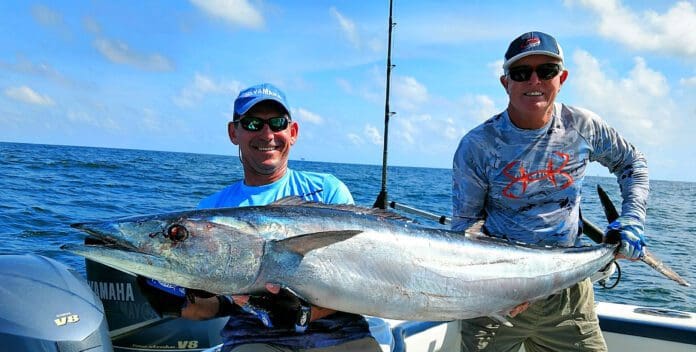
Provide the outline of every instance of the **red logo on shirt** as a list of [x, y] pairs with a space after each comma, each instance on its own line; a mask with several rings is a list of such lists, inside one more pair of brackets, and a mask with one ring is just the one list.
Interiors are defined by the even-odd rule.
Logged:
[[[517, 176], [510, 173], [513, 168], [522, 162], [516, 160], [508, 164], [503, 170], [504, 175], [513, 180], [505, 186], [502, 193], [505, 197], [517, 199], [521, 197], [526, 191], [528, 185], [543, 180], [548, 180], [554, 186], [564, 189], [573, 184], [574, 180], [571, 175], [561, 170], [567, 165], [570, 158], [568, 154], [558, 152], [554, 152], [555, 156], [560, 157], [561, 164], [556, 168], [554, 168], [554, 161], [558, 162], [558, 158], [553, 157], [549, 157], [546, 168], [528, 173], [522, 164], [517, 170]], [[519, 183], [521, 186], [521, 194], [513, 194], [512, 187]], [[556, 180], [557, 175], [564, 178], [565, 182], [559, 186]]]

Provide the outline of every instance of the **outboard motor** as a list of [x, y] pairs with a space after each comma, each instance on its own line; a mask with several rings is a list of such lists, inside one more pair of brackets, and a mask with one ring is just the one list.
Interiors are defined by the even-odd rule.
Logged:
[[[181, 318], [160, 318], [150, 305], [146, 297], [142, 294], [134, 276], [90, 260], [85, 260], [87, 279], [89, 284], [103, 303], [115, 352], [150, 351], [200, 351], [218, 345], [222, 343], [220, 332], [229, 318], [220, 318], [202, 321], [194, 321]], [[85, 242], [95, 241], [88, 237]]]
[[47, 257], [31, 254], [23, 255], [0, 255], [0, 347], [13, 351], [78, 352], [82, 351], [97, 352], [111, 352], [112, 348], [102, 304], [80, 274], [65, 265]]

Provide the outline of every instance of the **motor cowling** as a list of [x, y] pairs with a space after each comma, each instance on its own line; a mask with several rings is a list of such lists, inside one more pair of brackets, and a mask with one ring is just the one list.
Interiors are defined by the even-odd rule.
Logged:
[[8, 347], [13, 351], [30, 351], [111, 352], [112, 348], [103, 306], [83, 277], [71, 268], [55, 260], [35, 254], [23, 255], [0, 255], [0, 346]]

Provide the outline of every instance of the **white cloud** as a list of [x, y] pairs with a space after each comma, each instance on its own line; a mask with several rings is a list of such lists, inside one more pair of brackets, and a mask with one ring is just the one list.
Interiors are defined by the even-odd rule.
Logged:
[[347, 136], [353, 145], [359, 146], [364, 144], [364, 140], [358, 135], [353, 133], [349, 133]]
[[461, 127], [461, 117], [457, 117], [456, 120], [450, 117], [440, 117], [427, 113], [405, 116], [398, 116], [391, 120], [395, 122], [395, 128], [390, 130], [390, 134], [393, 133], [396, 138], [394, 143], [398, 143], [420, 152], [430, 153], [439, 150], [446, 150], [464, 135], [465, 129]]
[[405, 117], [399, 117], [394, 119], [397, 123], [397, 127], [395, 130], [395, 134], [400, 141], [400, 142], [411, 145], [415, 144], [417, 140], [422, 140], [421, 135], [424, 130], [431, 131], [435, 129], [439, 131], [439, 127], [434, 127], [432, 123], [433, 119], [431, 115], [427, 114], [419, 115]]
[[373, 52], [381, 52], [386, 49], [387, 45], [382, 38], [376, 37], [375, 38], [369, 39], [367, 42], [367, 48], [371, 50]]
[[365, 128], [363, 132], [366, 138], [372, 143], [376, 145], [380, 145], [383, 144], [383, 139], [379, 131], [375, 126], [368, 124], [364, 127]]
[[578, 3], [596, 13], [599, 23], [598, 32], [609, 39], [617, 41], [635, 49], [652, 51], [662, 53], [666, 52], [677, 56], [696, 57], [696, 31], [694, 27], [696, 20], [696, 10], [691, 2], [683, 1], [677, 2], [663, 14], [650, 10], [638, 14], [622, 4], [620, 0], [577, 0]]
[[486, 95], [469, 95], [462, 98], [462, 102], [463, 106], [462, 111], [466, 112], [466, 116], [477, 124], [482, 122], [501, 111], [501, 108], [497, 107], [493, 99]]
[[12, 87], [5, 89], [4, 94], [8, 97], [14, 100], [34, 105], [49, 106], [54, 105], [53, 100], [49, 97], [45, 95], [41, 95], [29, 87], [25, 86], [19, 87]]
[[305, 123], [309, 123], [318, 125], [323, 124], [324, 121], [322, 117], [315, 113], [313, 113], [307, 110], [302, 108], [292, 109], [293, 111], [292, 113], [294, 118]]
[[101, 27], [99, 24], [93, 17], [88, 16], [83, 19], [83, 24], [86, 30], [91, 33], [96, 34], [102, 33], [101, 32]]
[[246, 0], [190, 0], [191, 3], [213, 17], [219, 18], [231, 24], [254, 29], [262, 28], [264, 25], [264, 19], [259, 11]]
[[646, 144], [656, 145], [662, 142], [676, 126], [677, 109], [676, 104], [670, 96], [670, 88], [664, 75], [650, 68], [644, 59], [639, 57], [635, 58], [635, 65], [624, 79], [612, 79], [605, 74], [598, 60], [585, 51], [576, 51], [573, 56], [574, 62], [577, 68], [575, 76], [583, 79], [573, 80], [573, 85], [578, 91], [582, 101], [581, 105], [593, 110], [630, 140], [638, 140]]
[[49, 64], [43, 63], [35, 63], [29, 60], [25, 57], [19, 54], [17, 57], [16, 63], [6, 63], [0, 60], [0, 68], [6, 68], [12, 71], [27, 74], [35, 75], [43, 78], [47, 78], [53, 81], [66, 85], [74, 85], [75, 83], [70, 79], [65, 76]]
[[356, 27], [354, 22], [339, 12], [335, 7], [330, 7], [330, 13], [338, 22], [342, 30], [351, 44], [356, 48], [360, 47], [360, 42]]
[[47, 26], [54, 26], [63, 24], [63, 19], [62, 15], [58, 12], [51, 9], [43, 5], [34, 5], [31, 9], [32, 16], [41, 24]]
[[218, 82], [207, 76], [196, 73], [192, 84], [182, 89], [179, 95], [173, 98], [175, 104], [181, 107], [191, 107], [203, 100], [206, 96], [218, 94], [227, 95], [233, 98], [242, 88], [242, 84], [236, 81], [222, 82]]
[[692, 77], [680, 79], [680, 84], [686, 86], [696, 86], [696, 76], [692, 76]]
[[392, 90], [390, 100], [393, 100], [395, 110], [399, 110], [412, 111], [417, 109], [428, 100], [428, 92], [426, 87], [422, 84], [418, 82], [415, 78], [407, 76], [395, 76], [392, 80]]
[[504, 71], [502, 67], [504, 62], [502, 59], [494, 61], [486, 65], [492, 70], [492, 71], [495, 78], [497, 81], [504, 73]]
[[101, 54], [114, 63], [130, 65], [144, 70], [161, 71], [167, 71], [173, 69], [173, 65], [168, 59], [161, 55], [157, 54], [142, 54], [135, 52], [131, 49], [125, 43], [112, 41], [104, 38], [99, 38], [94, 41], [94, 46]]
[[162, 132], [166, 131], [166, 127], [164, 125], [157, 112], [152, 109], [147, 108], [143, 108], [140, 115], [140, 120], [137, 122], [141, 130], [156, 132]]
[[112, 118], [107, 116], [101, 115], [96, 119], [93, 115], [94, 112], [90, 113], [83, 111], [78, 111], [70, 109], [66, 113], [68, 121], [75, 125], [83, 126], [87, 125], [97, 127], [97, 128], [109, 131], [123, 131], [123, 129], [117, 121]]
[[444, 125], [443, 134], [447, 140], [453, 141], [458, 139], [462, 137], [464, 133], [461, 133], [459, 127], [458, 129], [457, 124], [453, 118], [447, 118]]
[[91, 125], [96, 126], [98, 125], [97, 120], [90, 115], [83, 111], [68, 110], [66, 114], [69, 121], [81, 124], [87, 124]]
[[336, 81], [338, 86], [346, 93], [349, 94], [353, 94], [354, 90], [351, 83], [345, 79], [339, 78]]

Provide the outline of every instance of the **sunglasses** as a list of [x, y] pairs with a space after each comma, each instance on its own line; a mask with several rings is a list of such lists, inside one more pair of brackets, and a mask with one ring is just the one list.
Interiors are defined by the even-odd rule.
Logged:
[[271, 131], [276, 132], [283, 131], [288, 127], [289, 123], [289, 119], [285, 116], [279, 117], [273, 117], [265, 120], [258, 117], [252, 116], [245, 116], [234, 122], [241, 124], [241, 125], [244, 130], [253, 132], [260, 131], [266, 123], [268, 125]]
[[533, 72], [536, 72], [539, 79], [542, 80], [549, 80], [557, 76], [562, 70], [561, 65], [554, 63], [544, 63], [546, 64], [541, 64], [534, 68], [530, 66], [523, 66], [511, 67], [508, 71], [507, 76], [514, 81], [519, 82], [529, 81]]

